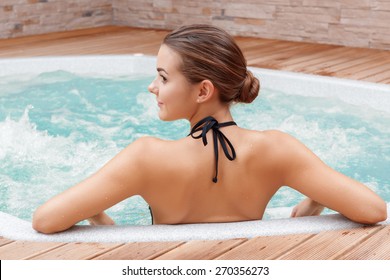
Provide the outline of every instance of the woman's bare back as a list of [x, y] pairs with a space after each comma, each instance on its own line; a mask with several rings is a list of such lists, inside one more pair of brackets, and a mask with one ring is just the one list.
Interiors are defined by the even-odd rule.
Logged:
[[180, 223], [215, 222], [226, 222], [261, 219], [268, 202], [281, 185], [281, 180], [272, 160], [272, 134], [265, 132], [252, 131], [236, 127], [220, 128], [234, 146], [237, 156], [236, 160], [230, 161], [224, 156], [219, 145], [219, 168], [218, 183], [212, 181], [215, 170], [215, 158], [213, 148], [211, 131], [207, 135], [209, 144], [205, 147], [201, 141], [189, 137], [176, 141], [166, 141], [153, 138], [148, 139], [151, 148], [147, 153], [150, 160], [148, 181], [147, 186], [141, 194], [152, 208], [155, 223], [173, 224]]

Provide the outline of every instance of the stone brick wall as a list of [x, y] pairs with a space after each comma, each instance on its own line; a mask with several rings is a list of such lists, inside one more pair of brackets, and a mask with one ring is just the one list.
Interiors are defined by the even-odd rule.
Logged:
[[116, 24], [143, 27], [172, 29], [182, 24], [197, 23], [211, 23], [227, 29], [231, 34], [236, 35], [322, 43], [351, 46], [390, 49], [390, 0], [242, 0], [238, 1], [228, 0], [192, 0], [188, 1], [180, 0], [113, 0], [114, 21]]
[[242, 0], [238, 1], [226, 0], [77, 0], [0, 0], [0, 38], [5, 38], [107, 25], [111, 24], [163, 29], [173, 29], [183, 24], [196, 23], [208, 23], [217, 25], [224, 28], [234, 35], [258, 37], [362, 47], [367, 47], [383, 49], [390, 49], [390, 0]]
[[0, 38], [6, 38], [45, 33], [69, 30], [92, 27], [101, 26], [112, 24], [113, 19], [112, 4], [112, 0], [0, 0]]

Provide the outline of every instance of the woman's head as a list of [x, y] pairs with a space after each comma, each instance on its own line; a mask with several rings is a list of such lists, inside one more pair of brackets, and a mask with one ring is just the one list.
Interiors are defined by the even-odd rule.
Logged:
[[221, 101], [227, 103], [236, 102], [251, 103], [257, 96], [260, 88], [259, 81], [247, 68], [246, 61], [240, 49], [229, 34], [216, 26], [197, 24], [193, 25], [183, 26], [169, 33], [164, 39], [163, 44], [171, 49], [179, 55], [181, 59], [179, 69], [190, 84], [196, 84], [206, 80], [210, 80], [218, 91]]

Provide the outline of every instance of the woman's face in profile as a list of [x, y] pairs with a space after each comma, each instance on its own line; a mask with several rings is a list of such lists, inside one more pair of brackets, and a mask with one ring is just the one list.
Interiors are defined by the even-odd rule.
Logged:
[[159, 118], [162, 120], [168, 121], [180, 119], [189, 119], [195, 111], [198, 105], [196, 101], [197, 97], [196, 92], [199, 88], [195, 85], [191, 85], [180, 71], [181, 59], [178, 53], [177, 53], [167, 46], [163, 44], [160, 48], [157, 58], [157, 76], [148, 87], [149, 91], [156, 96], [158, 107], [159, 105]]

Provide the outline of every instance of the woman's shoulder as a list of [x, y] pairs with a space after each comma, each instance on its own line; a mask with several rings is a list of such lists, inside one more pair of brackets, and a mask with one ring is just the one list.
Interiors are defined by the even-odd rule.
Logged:
[[246, 145], [254, 148], [258, 154], [261, 154], [263, 159], [267, 158], [272, 161], [285, 160], [286, 156], [288, 156], [292, 150], [298, 150], [304, 145], [300, 142], [293, 136], [285, 132], [277, 130], [263, 130], [265, 131], [247, 130], [245, 137], [248, 145]]
[[289, 134], [285, 132], [278, 130], [267, 130], [262, 132], [264, 135], [264, 137], [267, 141], [270, 144], [280, 146], [278, 145], [283, 145], [287, 144], [292, 141], [296, 141], [296, 138]]
[[268, 144], [274, 146], [278, 147], [278, 150], [280, 150], [284, 152], [286, 151], [307, 149], [307, 147], [299, 140], [294, 136], [288, 133], [277, 130], [267, 130], [269, 131], [264, 131], [264, 137], [267, 141]]
[[161, 151], [162, 148], [172, 141], [162, 139], [157, 137], [149, 136], [143, 136], [138, 138], [128, 145], [127, 149], [134, 149], [145, 156], [148, 154], [153, 154], [157, 152], [155, 151]]
[[180, 143], [180, 140], [169, 140], [151, 136], [142, 136], [131, 143], [128, 147], [132, 147], [132, 149], [136, 149], [146, 159], [149, 154], [153, 157], [163, 154], [168, 151], [175, 148], [175, 145], [177, 148], [177, 143]]
[[142, 136], [138, 138], [131, 144], [135, 145], [144, 146], [148, 146], [158, 144], [160, 144], [166, 141], [160, 138], [151, 136]]
[[247, 135], [245, 136], [259, 144], [268, 146], [269, 145], [274, 146], [278, 146], [287, 142], [294, 140], [295, 138], [287, 133], [283, 132], [279, 130], [261, 130], [263, 131], [255, 130], [245, 130]]

